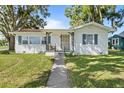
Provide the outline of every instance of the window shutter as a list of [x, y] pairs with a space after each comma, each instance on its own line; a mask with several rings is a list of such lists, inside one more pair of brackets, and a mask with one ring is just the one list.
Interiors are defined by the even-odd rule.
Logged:
[[95, 34], [94, 37], [94, 44], [97, 45], [98, 43], [98, 34]]
[[18, 44], [21, 45], [22, 37], [23, 36], [18, 36]]
[[43, 37], [42, 44], [46, 44], [46, 37]]
[[82, 44], [84, 44], [85, 46], [86, 42], [86, 34], [83, 34], [82, 37]]

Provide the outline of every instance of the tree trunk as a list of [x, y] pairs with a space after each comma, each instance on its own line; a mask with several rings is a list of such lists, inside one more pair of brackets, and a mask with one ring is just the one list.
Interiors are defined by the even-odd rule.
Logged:
[[14, 50], [15, 48], [15, 37], [12, 35], [10, 35], [8, 42], [9, 40], [9, 50]]

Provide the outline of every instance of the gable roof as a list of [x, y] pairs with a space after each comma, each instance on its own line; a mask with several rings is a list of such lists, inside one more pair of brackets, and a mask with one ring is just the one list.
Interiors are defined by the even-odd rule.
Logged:
[[110, 38], [116, 35], [124, 38], [124, 31], [118, 32], [119, 31], [115, 32], [108, 38]]
[[78, 29], [86, 27], [91, 25], [99, 27], [105, 29], [109, 31], [113, 31], [115, 30], [110, 27], [106, 26], [105, 26], [95, 22], [89, 22], [91, 23], [87, 23], [83, 25], [76, 27], [72, 28], [74, 29]]
[[58, 31], [63, 31], [74, 32], [75, 29], [79, 29], [87, 26], [91, 26], [90, 25], [99, 27], [103, 29], [107, 29], [105, 30], [112, 32], [110, 31], [114, 31], [115, 30], [111, 28], [100, 24], [95, 22], [89, 22], [91, 23], [87, 23], [83, 25], [69, 29], [23, 29], [12, 32], [8, 32], [11, 33], [12, 35], [12, 33], [25, 32], [45, 32]]
[[124, 31], [123, 31], [118, 34], [118, 35], [122, 37], [124, 37]]

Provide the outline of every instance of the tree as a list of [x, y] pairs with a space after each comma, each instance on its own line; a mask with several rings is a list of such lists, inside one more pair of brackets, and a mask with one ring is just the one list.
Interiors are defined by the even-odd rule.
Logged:
[[90, 5], [86, 6], [76, 5], [77, 6], [72, 6], [68, 8], [65, 9], [65, 16], [69, 18], [70, 18], [70, 25], [74, 27], [77, 26], [90, 22], [92, 22], [93, 21], [98, 23], [103, 24], [105, 19], [109, 20], [109, 22], [110, 20], [112, 24], [111, 24], [113, 28], [121, 27], [123, 25], [123, 21], [124, 13], [123, 15], [124, 9], [118, 10], [120, 11], [115, 12], [116, 8], [116, 6], [108, 5], [104, 6], [106, 5]]
[[116, 6], [113, 6], [109, 11], [107, 14], [107, 20], [111, 22], [111, 26], [116, 30], [118, 29], [116, 28], [123, 26], [124, 22], [123, 20], [124, 18], [124, 7], [118, 11], [116, 11]]
[[9, 43], [9, 50], [13, 50], [14, 48], [14, 36], [13, 36], [8, 33], [14, 31], [19, 30], [25, 28], [44, 28], [45, 24], [46, 26], [46, 21], [44, 21], [46, 17], [47, 17], [51, 14], [48, 13], [48, 6], [40, 6], [34, 5], [30, 6], [26, 5], [16, 5], [12, 6], [8, 5], [9, 6], [0, 6], [0, 30], [4, 35], [5, 36]]
[[85, 23], [93, 21], [98, 23], [103, 24], [104, 19], [110, 6], [106, 6], [106, 7], [102, 5], [101, 6], [97, 5], [91, 5], [85, 6], [77, 5], [75, 6], [71, 6], [73, 7], [66, 8], [65, 13], [65, 17], [66, 15], [69, 19], [70, 17], [70, 22], [71, 26], [78, 26], [82, 24], [86, 24]]

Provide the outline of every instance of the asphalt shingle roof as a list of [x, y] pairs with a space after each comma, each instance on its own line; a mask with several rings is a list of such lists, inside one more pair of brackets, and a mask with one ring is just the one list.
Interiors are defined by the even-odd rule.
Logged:
[[18, 32], [43, 32], [45, 30], [41, 29], [22, 29], [20, 30], [16, 31]]

